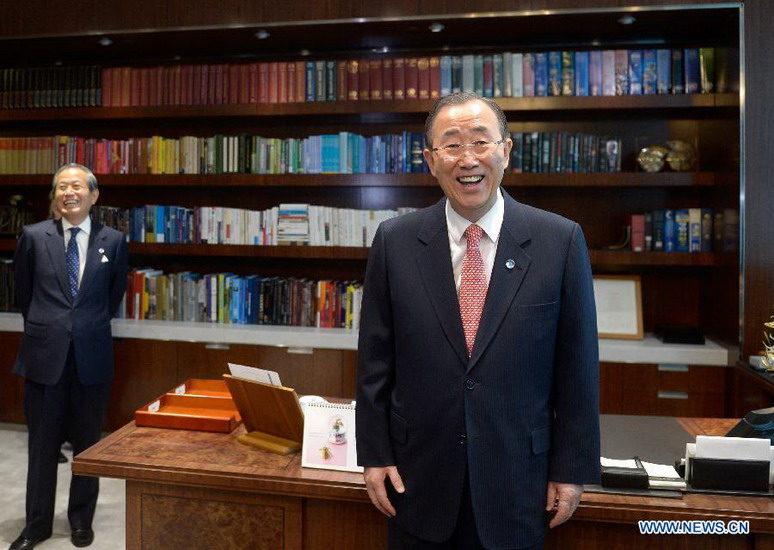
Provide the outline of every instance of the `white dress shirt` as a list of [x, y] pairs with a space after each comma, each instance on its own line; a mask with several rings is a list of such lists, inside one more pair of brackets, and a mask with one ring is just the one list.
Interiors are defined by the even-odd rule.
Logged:
[[[484, 265], [487, 284], [490, 280], [495, 258], [499, 236], [504, 216], [504, 201], [500, 189], [498, 189], [496, 202], [485, 215], [476, 222], [484, 231], [479, 244], [479, 248]], [[456, 288], [459, 295], [462, 265], [467, 248], [467, 239], [463, 234], [471, 222], [456, 212], [452, 207], [447, 198], [445, 210], [448, 234], [451, 252], [451, 259]]]
[[[78, 285], [80, 286], [84, 271], [86, 261], [86, 257], [91, 229], [91, 220], [88, 215], [85, 220], [78, 226], [81, 230], [76, 236], [76, 242], [78, 246], [79, 258], [79, 268]], [[71, 236], [70, 228], [75, 227], [71, 223], [64, 218], [61, 219], [63, 229], [65, 250], [66, 252]]]

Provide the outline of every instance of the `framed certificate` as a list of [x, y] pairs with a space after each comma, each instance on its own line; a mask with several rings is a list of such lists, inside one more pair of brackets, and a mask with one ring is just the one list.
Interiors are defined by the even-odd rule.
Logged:
[[593, 279], [597, 315], [599, 338], [637, 339], [643, 339], [644, 335], [642, 315], [641, 288], [640, 276], [630, 276], [596, 275]]

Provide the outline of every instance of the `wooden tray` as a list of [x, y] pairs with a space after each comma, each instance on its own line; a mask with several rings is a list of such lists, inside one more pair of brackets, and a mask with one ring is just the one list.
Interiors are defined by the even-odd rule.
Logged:
[[135, 412], [135, 423], [139, 426], [180, 429], [215, 432], [230, 433], [241, 423], [241, 418], [231, 399], [198, 395], [187, 395], [165, 394]]
[[183, 383], [167, 392], [167, 394], [184, 395], [192, 395], [233, 399], [225, 380], [220, 379], [216, 380], [210, 379], [188, 379]]

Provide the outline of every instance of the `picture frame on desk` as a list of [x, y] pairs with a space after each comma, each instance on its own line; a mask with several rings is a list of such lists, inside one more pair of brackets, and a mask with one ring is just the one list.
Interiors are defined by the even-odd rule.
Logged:
[[641, 280], [639, 276], [633, 275], [595, 275], [593, 279], [597, 316], [599, 338], [606, 338], [640, 340], [644, 338], [641, 290]]

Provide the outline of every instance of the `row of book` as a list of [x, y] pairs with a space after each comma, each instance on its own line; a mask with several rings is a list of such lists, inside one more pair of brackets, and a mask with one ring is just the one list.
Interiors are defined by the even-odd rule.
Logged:
[[157, 320], [238, 324], [273, 325], [355, 329], [359, 327], [362, 284], [355, 281], [314, 280], [253, 275], [242, 276], [230, 273], [218, 273], [202, 274], [189, 271], [165, 274], [160, 269], [144, 268], [131, 270], [127, 278], [127, 290], [118, 317], [143, 320]]
[[283, 245], [370, 247], [377, 228], [382, 221], [416, 210], [411, 207], [404, 207], [394, 210], [360, 210], [303, 204], [285, 204], [263, 210], [252, 210], [223, 207], [203, 207], [187, 208], [179, 206], [149, 205], [124, 210], [116, 207], [95, 205], [90, 212], [94, 220], [124, 232], [129, 242], [186, 244]]
[[[65, 163], [76, 162], [91, 167], [96, 174], [216, 174], [240, 173], [257, 174], [382, 173], [426, 173], [428, 169], [422, 154], [424, 139], [422, 134], [407, 132], [366, 137], [348, 132], [300, 138], [268, 138], [244, 134], [203, 137], [185, 136], [178, 138], [151, 137], [114, 140], [65, 136], [0, 138], [0, 174], [50, 174]], [[564, 132], [513, 132], [512, 168], [513, 172], [603, 172], [620, 171], [621, 140], [604, 136]]]
[[266, 174], [375, 173], [426, 173], [428, 169], [422, 154], [424, 139], [421, 133], [404, 132], [367, 137], [349, 132], [301, 138], [269, 138], [245, 134], [202, 137], [188, 136], [177, 138], [154, 137], [117, 140], [65, 136], [0, 138], [0, 174], [50, 174], [65, 163], [76, 162], [91, 167], [96, 174], [226, 174], [231, 173]]
[[280, 103], [396, 99], [434, 99], [460, 91], [474, 91], [486, 97], [503, 97], [718, 93], [738, 90], [739, 54], [736, 48], [648, 48], [605, 50], [571, 50], [339, 60], [325, 60], [176, 65], [148, 67], [100, 67], [96, 66], [8, 69], [0, 70], [0, 108], [74, 107], [81, 106], [140, 106]]
[[621, 139], [589, 134], [562, 132], [515, 132], [512, 134], [513, 144], [511, 160], [511, 170], [515, 173], [552, 173], [621, 172], [621, 153], [622, 143]]
[[641, 214], [629, 215], [628, 223], [630, 230], [630, 250], [637, 252], [659, 251], [670, 252], [734, 252], [738, 250], [739, 230], [739, 220], [738, 211], [730, 208], [714, 211], [710, 208], [688, 208], [684, 209], [661, 209]]

